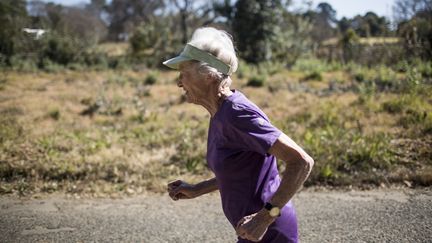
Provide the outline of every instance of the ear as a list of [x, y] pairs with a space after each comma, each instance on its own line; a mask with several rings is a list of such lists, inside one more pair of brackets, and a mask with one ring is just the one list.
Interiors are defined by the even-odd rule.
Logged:
[[214, 73], [210, 72], [208, 73], [207, 73], [205, 77], [207, 82], [212, 83], [217, 83], [218, 79], [217, 81], [217, 77]]

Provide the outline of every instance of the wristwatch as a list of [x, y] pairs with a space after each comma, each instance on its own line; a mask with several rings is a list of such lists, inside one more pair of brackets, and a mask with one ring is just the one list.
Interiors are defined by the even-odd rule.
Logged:
[[268, 210], [271, 217], [277, 217], [281, 216], [281, 209], [278, 207], [272, 205], [271, 203], [267, 202], [264, 206], [264, 208]]

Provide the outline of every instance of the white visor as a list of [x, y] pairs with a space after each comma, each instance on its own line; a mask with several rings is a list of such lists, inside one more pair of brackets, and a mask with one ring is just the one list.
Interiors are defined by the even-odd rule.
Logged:
[[218, 71], [227, 75], [231, 75], [231, 67], [227, 64], [218, 59], [213, 55], [207, 52], [193, 46], [187, 43], [185, 47], [179, 56], [175, 57], [163, 62], [163, 64], [171, 68], [175, 69], [179, 69], [179, 64], [183, 62], [193, 60], [200, 61], [204, 62], [208, 64], [212, 67], [218, 70]]

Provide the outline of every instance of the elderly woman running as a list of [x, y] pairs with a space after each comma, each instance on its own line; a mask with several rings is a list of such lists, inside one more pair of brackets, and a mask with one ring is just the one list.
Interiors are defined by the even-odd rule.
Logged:
[[[196, 30], [180, 55], [164, 62], [166, 66], [179, 70], [180, 74], [177, 85], [185, 91], [186, 100], [190, 103], [200, 105], [207, 109], [210, 114], [206, 162], [216, 177], [196, 184], [189, 184], [181, 180], [177, 180], [168, 184], [168, 193], [173, 200], [194, 198], [216, 190], [220, 192], [224, 214], [235, 229], [238, 237], [238, 242], [298, 242], [297, 218], [291, 199], [309, 175], [314, 163], [313, 159], [296, 143], [272, 124], [266, 114], [238, 90], [231, 90], [230, 86], [232, 82], [231, 75], [237, 70], [238, 62], [231, 37], [227, 32], [208, 27], [204, 27]], [[283, 160], [286, 164], [286, 169], [281, 180], [277, 167], [276, 158]]]

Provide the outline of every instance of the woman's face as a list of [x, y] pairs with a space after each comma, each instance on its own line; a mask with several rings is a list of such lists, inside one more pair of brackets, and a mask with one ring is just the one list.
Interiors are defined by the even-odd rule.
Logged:
[[179, 77], [177, 81], [177, 86], [184, 89], [185, 93], [186, 99], [188, 103], [202, 104], [202, 100], [203, 101], [207, 100], [210, 90], [210, 86], [207, 81], [203, 76], [198, 73], [197, 67], [196, 63], [186, 62], [179, 66], [180, 73]]

